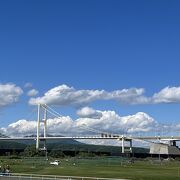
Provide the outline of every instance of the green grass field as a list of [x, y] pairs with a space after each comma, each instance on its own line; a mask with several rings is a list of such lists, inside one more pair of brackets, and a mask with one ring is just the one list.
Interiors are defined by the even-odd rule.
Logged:
[[49, 164], [50, 160], [48, 161], [39, 158], [25, 159], [9, 159], [4, 157], [0, 157], [0, 164], [1, 166], [9, 164], [12, 173], [21, 173], [51, 175], [79, 176], [83, 176], [88, 177], [86, 176], [94, 177], [125, 178], [143, 180], [143, 179], [162, 180], [180, 179], [180, 161], [164, 161], [161, 163], [156, 160], [137, 160], [133, 163], [129, 163], [128, 159], [123, 159], [119, 157], [117, 158], [110, 158], [106, 157], [102, 158], [102, 157], [87, 159], [69, 158], [61, 159], [61, 165], [55, 166]]

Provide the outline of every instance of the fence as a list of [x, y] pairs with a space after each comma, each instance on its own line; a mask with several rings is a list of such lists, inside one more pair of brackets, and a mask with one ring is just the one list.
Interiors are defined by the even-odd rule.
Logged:
[[13, 173], [15, 174], [6, 175], [2, 175], [0, 176], [0, 180], [124, 180], [126, 179], [121, 179], [109, 178], [105, 178], [91, 177], [87, 177], [71, 176], [59, 176], [47, 175], [43, 175], [27, 174], [21, 174]]

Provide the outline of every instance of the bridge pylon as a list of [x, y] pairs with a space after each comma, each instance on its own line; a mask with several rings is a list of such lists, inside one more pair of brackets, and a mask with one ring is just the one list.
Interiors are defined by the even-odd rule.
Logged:
[[[43, 124], [43, 131], [44, 141], [44, 145], [43, 149], [46, 150], [46, 145], [47, 129], [47, 106], [43, 104], [38, 104], [38, 110], [37, 108], [38, 113], [36, 114], [38, 114], [37, 119], [37, 127], [36, 142], [36, 150], [39, 150], [40, 148], [40, 135], [41, 137], [40, 133], [41, 123]], [[42, 112], [43, 114], [43, 120], [42, 117]], [[43, 113], [42, 111], [43, 109]]]

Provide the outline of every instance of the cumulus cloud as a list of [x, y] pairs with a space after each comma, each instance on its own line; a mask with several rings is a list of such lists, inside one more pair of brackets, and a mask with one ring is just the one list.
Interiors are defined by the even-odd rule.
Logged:
[[134, 115], [124, 116], [120, 116], [113, 111], [102, 111], [102, 117], [98, 119], [84, 118], [80, 118], [76, 120], [76, 124], [80, 127], [80, 126], [85, 125], [89, 126], [95, 129], [101, 130], [103, 132], [111, 132], [119, 134], [130, 133], [144, 132], [148, 132], [151, 131], [156, 124], [155, 120], [151, 117], [145, 113], [141, 112], [139, 112]]
[[153, 98], [152, 98], [154, 103], [176, 103], [180, 102], [180, 87], [166, 87], [159, 92], [154, 94]]
[[14, 103], [18, 101], [20, 96], [21, 94], [22, 96], [23, 91], [22, 89], [14, 84], [0, 84], [0, 107], [3, 107]]
[[82, 108], [77, 111], [77, 115], [82, 118], [92, 118], [97, 119], [102, 117], [102, 113], [99, 111], [93, 109], [93, 108], [88, 107], [84, 107]]
[[106, 94], [107, 94], [104, 90], [98, 91], [100, 90], [76, 90], [72, 87], [68, 87], [67, 85], [61, 85], [59, 86], [54, 88], [45, 93], [43, 97], [33, 98], [30, 99], [29, 103], [33, 105], [40, 103], [40, 104], [59, 105], [81, 105], [92, 102], [92, 101], [96, 100], [101, 99], [107, 96]]
[[142, 88], [129, 88], [131, 89], [127, 89], [117, 90], [109, 93], [109, 94], [111, 98], [109, 99], [115, 100], [121, 103], [126, 104], [146, 104], [150, 102], [150, 98], [148, 98], [143, 95], [145, 92], [146, 91]]
[[133, 88], [117, 90], [113, 91], [97, 90], [78, 90], [73, 87], [70, 87], [66, 85], [61, 85], [51, 89], [44, 94], [44, 96], [35, 98], [30, 98], [29, 103], [29, 104], [33, 105], [40, 104], [57, 105], [66, 106], [64, 105], [78, 106], [82, 107], [88, 105], [92, 102], [100, 100], [113, 100], [118, 102], [122, 104], [148, 104], [169, 103], [179, 103], [180, 101], [180, 87], [167, 87], [161, 90], [153, 95], [149, 97], [145, 96], [145, 90], [142, 88]]
[[99, 100], [115, 100], [120, 102], [121, 103], [135, 104], [140, 103], [147, 103], [148, 99], [147, 98], [143, 96], [144, 90], [145, 89], [139, 88], [141, 89], [134, 88], [118, 90], [110, 92], [103, 90], [77, 90], [73, 87], [70, 87], [66, 85], [60, 85], [47, 91], [42, 97], [32, 98], [29, 100], [29, 104], [34, 105], [38, 104], [38, 103], [42, 104], [55, 105], [69, 105], [80, 106], [84, 106], [92, 102]]
[[[141, 112], [139, 112], [133, 115], [125, 116], [121, 116], [116, 113], [113, 111], [100, 111], [101, 113], [101, 117], [94, 119], [96, 118], [79, 118], [75, 120], [74, 120], [68, 116], [64, 116], [59, 118], [50, 119], [49, 118], [47, 122], [48, 130], [48, 134], [59, 135], [86, 135], [99, 134], [103, 132], [119, 134], [123, 134], [127, 133], [131, 134], [139, 132], [148, 132], [150, 131], [156, 126], [157, 122], [151, 117], [145, 113]], [[36, 130], [36, 121], [29, 121], [22, 119], [24, 120], [19, 120], [9, 125], [8, 127], [1, 129], [6, 135], [13, 136], [19, 136], [35, 134]]]
[[39, 93], [38, 90], [34, 89], [32, 89], [28, 91], [27, 94], [27, 95], [33, 97], [31, 96], [35, 96]]
[[22, 120], [18, 120], [18, 121], [11, 124], [6, 128], [4, 128], [3, 127], [2, 132], [8, 135], [15, 136], [24, 136], [28, 135], [32, 134], [31, 135], [35, 133], [36, 128], [37, 124], [36, 121], [28, 121], [24, 119], [20, 119]]

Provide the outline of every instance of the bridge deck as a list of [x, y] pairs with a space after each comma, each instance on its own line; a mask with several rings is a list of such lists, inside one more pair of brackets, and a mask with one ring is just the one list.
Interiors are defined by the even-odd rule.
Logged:
[[[121, 140], [123, 139], [127, 141], [134, 140], [164, 140], [171, 141], [169, 140], [180, 141], [180, 136], [161, 136], [163, 137], [157, 136], [134, 136], [130, 137], [126, 136], [112, 137], [114, 136], [110, 137], [106, 137], [94, 136], [73, 136], [71, 137], [39, 137], [39, 140], [53, 140], [70, 139], [77, 139], [75, 140], [82, 139], [80, 140], [87, 139], [105, 139], [114, 140], [112, 139], [117, 140]], [[0, 140], [7, 140], [5, 141], [12, 140], [36, 140], [36, 137], [0, 137]]]

